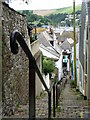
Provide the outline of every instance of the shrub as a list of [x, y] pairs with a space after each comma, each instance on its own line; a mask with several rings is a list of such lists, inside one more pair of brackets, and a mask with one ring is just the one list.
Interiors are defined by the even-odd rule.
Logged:
[[47, 58], [46, 56], [43, 60], [43, 72], [46, 76], [48, 73], [51, 74], [54, 72], [55, 68], [55, 64], [53, 60], [47, 59]]

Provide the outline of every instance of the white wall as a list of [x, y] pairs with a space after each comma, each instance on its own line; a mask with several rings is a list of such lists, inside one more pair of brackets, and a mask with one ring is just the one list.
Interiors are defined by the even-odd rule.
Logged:
[[[78, 61], [79, 57], [79, 43], [77, 43], [76, 46], [76, 58]], [[74, 47], [72, 47], [72, 55], [73, 67], [73, 81], [74, 79]], [[76, 70], [78, 65], [76, 62]], [[77, 73], [78, 75], [78, 70]]]
[[47, 51], [41, 47], [40, 46], [40, 50], [42, 51], [43, 56], [45, 56], [49, 58], [59, 59], [57, 58], [59, 57], [57, 57], [49, 52], [50, 51]]
[[[79, 88], [80, 92], [84, 95], [84, 72], [81, 64], [79, 60]], [[80, 69], [81, 66], [81, 71]], [[80, 75], [81, 73], [81, 77]], [[81, 78], [81, 82], [80, 80]]]
[[79, 88], [79, 64], [77, 67], [77, 85]]
[[[49, 74], [46, 75], [46, 77], [43, 73], [43, 77], [48, 88], [50, 88], [50, 85]], [[44, 86], [42, 84], [42, 89], [45, 90]]]
[[58, 80], [60, 80], [63, 74], [62, 61], [63, 57], [62, 52], [60, 58], [55, 64], [58, 69], [58, 73], [59, 71], [58, 76]]

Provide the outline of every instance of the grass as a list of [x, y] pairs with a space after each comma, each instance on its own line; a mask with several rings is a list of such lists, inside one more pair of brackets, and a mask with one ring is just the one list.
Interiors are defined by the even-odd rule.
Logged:
[[36, 98], [37, 100], [41, 100], [39, 99], [42, 97], [38, 96]]
[[[55, 13], [52, 14], [56, 14], [63, 13], [64, 14], [65, 13], [69, 14], [73, 12], [73, 8], [71, 7], [64, 7], [66, 8], [57, 9]], [[77, 5], [79, 6], [76, 6], [75, 10], [77, 10], [75, 11], [81, 10], [81, 5]]]
[[61, 111], [61, 107], [59, 106], [58, 106], [56, 111], [59, 112]]
[[76, 81], [74, 80], [72, 80], [70, 84], [71, 86], [71, 88], [76, 88]]
[[47, 94], [48, 93], [42, 92], [41, 91], [40, 96], [41, 98], [45, 97]]
[[16, 109], [17, 109], [21, 106], [19, 104], [16, 104]]
[[[47, 10], [43, 12], [45, 13], [42, 12], [44, 11], [40, 11], [40, 15], [42, 13], [41, 17], [42, 16], [48, 16], [52, 14], [57, 14], [61, 13], [66, 14], [64, 13], [69, 14], [73, 12], [73, 10], [72, 6], [70, 7], [66, 7], [58, 9]], [[75, 9], [75, 11], [81, 10], [81, 5], [77, 5]], [[38, 13], [37, 12], [37, 14], [38, 14]], [[34, 22], [34, 24], [35, 24], [35, 23]]]
[[41, 91], [40, 96], [36, 96], [36, 99], [39, 100], [43, 98], [48, 94], [44, 92], [42, 92]]
[[61, 112], [61, 110], [60, 99], [58, 102], [58, 107], [56, 109], [57, 112]]

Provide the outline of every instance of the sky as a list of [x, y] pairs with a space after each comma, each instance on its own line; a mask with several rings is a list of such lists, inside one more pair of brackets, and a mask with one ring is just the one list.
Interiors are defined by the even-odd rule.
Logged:
[[[30, 0], [30, 1], [28, 5], [27, 4], [22, 2], [22, 0], [12, 0], [12, 3], [8, 4], [11, 5], [9, 6], [15, 9], [16, 10], [39, 10], [52, 9], [56, 9], [66, 7], [74, 5], [73, 4], [73, 0]], [[82, 2], [82, 0], [75, 0], [76, 5], [83, 3]]]

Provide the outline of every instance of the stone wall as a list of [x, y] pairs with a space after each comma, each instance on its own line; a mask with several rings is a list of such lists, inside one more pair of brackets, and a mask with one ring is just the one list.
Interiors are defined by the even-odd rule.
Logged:
[[[27, 25], [27, 21], [26, 16], [22, 15], [10, 8], [9, 7], [9, 6], [4, 3], [2, 3], [2, 84], [2, 93], [3, 111], [3, 115], [9, 115], [13, 114], [14, 111], [18, 105], [23, 104], [27, 104], [28, 102], [28, 68], [29, 64], [28, 59], [25, 54], [21, 48], [20, 46], [19, 51], [20, 52], [16, 55], [14, 55], [11, 53], [10, 46], [10, 35], [13, 30], [18, 29], [21, 33], [25, 39], [25, 40], [29, 40], [26, 38], [28, 38]], [[26, 41], [27, 43], [29, 42], [27, 41]]]

